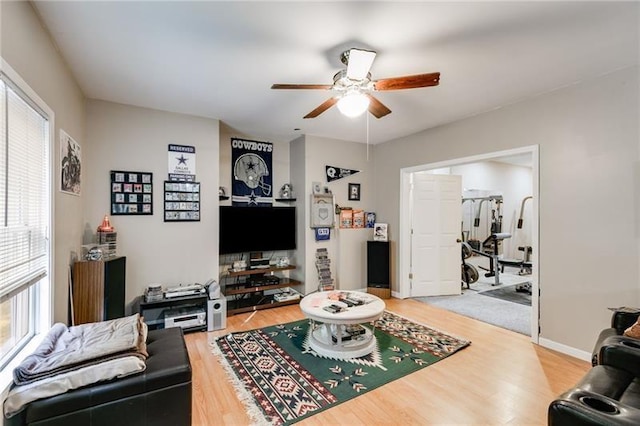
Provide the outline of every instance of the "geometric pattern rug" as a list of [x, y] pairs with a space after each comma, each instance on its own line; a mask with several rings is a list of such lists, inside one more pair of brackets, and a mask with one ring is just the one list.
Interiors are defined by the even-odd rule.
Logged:
[[302, 320], [244, 332], [232, 333], [217, 339], [212, 345], [212, 350], [224, 367], [239, 397], [245, 405], [253, 424], [289, 425], [363, 394], [385, 384], [426, 367], [451, 355], [470, 344], [467, 340], [457, 338], [390, 312], [386, 310], [373, 329], [378, 345], [371, 355], [360, 358], [340, 360], [318, 355], [308, 345], [310, 329], [309, 320]]

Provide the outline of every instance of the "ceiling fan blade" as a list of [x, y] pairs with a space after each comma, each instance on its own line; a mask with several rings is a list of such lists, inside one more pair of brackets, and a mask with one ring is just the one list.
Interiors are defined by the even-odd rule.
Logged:
[[365, 95], [370, 99], [370, 102], [368, 110], [372, 114], [378, 119], [387, 115], [392, 112], [391, 110], [370, 94]]
[[374, 87], [376, 91], [396, 90], [436, 86], [439, 84], [440, 72], [423, 74], [400, 77], [384, 79], [378, 80], [374, 82]]
[[350, 49], [347, 64], [347, 77], [353, 80], [362, 80], [366, 78], [368, 74], [376, 55], [376, 52], [358, 49]]
[[318, 84], [273, 84], [270, 89], [312, 89], [325, 90], [329, 90], [333, 87], [332, 85]]
[[308, 114], [304, 116], [305, 119], [310, 118], [314, 118], [316, 117], [337, 103], [338, 99], [334, 97], [332, 97], [327, 100]]

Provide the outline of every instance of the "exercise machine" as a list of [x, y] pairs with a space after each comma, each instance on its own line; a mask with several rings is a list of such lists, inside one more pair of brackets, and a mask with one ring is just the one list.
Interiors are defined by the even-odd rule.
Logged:
[[[465, 241], [475, 250], [480, 250], [482, 246], [480, 241], [477, 238], [478, 230], [481, 224], [483, 205], [487, 202], [487, 208], [491, 210], [491, 223], [487, 223], [487, 233], [501, 233], [502, 221], [501, 208], [503, 201], [503, 196], [496, 194], [483, 196], [467, 196], [462, 198], [462, 206], [466, 201], [471, 201], [469, 221], [469, 231], [463, 231], [463, 241]], [[489, 213], [487, 209], [486, 220], [489, 220]], [[468, 233], [468, 239], [465, 239], [465, 233]], [[477, 210], [475, 208], [476, 202], [478, 202]], [[470, 192], [474, 191], [478, 192], [478, 190], [471, 190]]]
[[493, 233], [483, 242], [482, 246], [489, 249], [487, 251], [472, 249], [473, 253], [489, 258], [489, 268], [482, 268], [488, 271], [485, 275], [485, 277], [495, 277], [493, 285], [496, 286], [501, 284], [500, 280], [499, 257], [499, 248], [500, 242], [511, 237], [511, 233]]

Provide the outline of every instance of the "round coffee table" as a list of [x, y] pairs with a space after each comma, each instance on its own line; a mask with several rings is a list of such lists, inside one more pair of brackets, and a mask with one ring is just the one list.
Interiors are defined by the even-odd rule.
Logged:
[[[309, 294], [300, 301], [300, 307], [305, 316], [311, 320], [311, 331], [309, 345], [319, 355], [340, 359], [345, 359], [361, 357], [369, 354], [375, 349], [376, 341], [373, 331], [360, 324], [372, 323], [382, 316], [385, 308], [385, 302], [375, 295], [354, 291], [328, 291]], [[328, 298], [338, 294], [343, 297], [364, 302], [361, 306], [349, 306], [344, 302], [337, 302]], [[345, 308], [342, 312], [333, 313], [324, 309], [333, 303]]]

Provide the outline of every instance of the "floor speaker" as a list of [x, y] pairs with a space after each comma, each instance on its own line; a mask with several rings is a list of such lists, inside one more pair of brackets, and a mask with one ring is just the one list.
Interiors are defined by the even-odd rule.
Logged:
[[388, 241], [367, 241], [367, 282], [368, 292], [376, 295], [382, 298], [390, 298], [390, 254]]
[[227, 304], [225, 296], [221, 297], [222, 298], [207, 301], [207, 331], [213, 331], [222, 329], [226, 328], [226, 324]]

